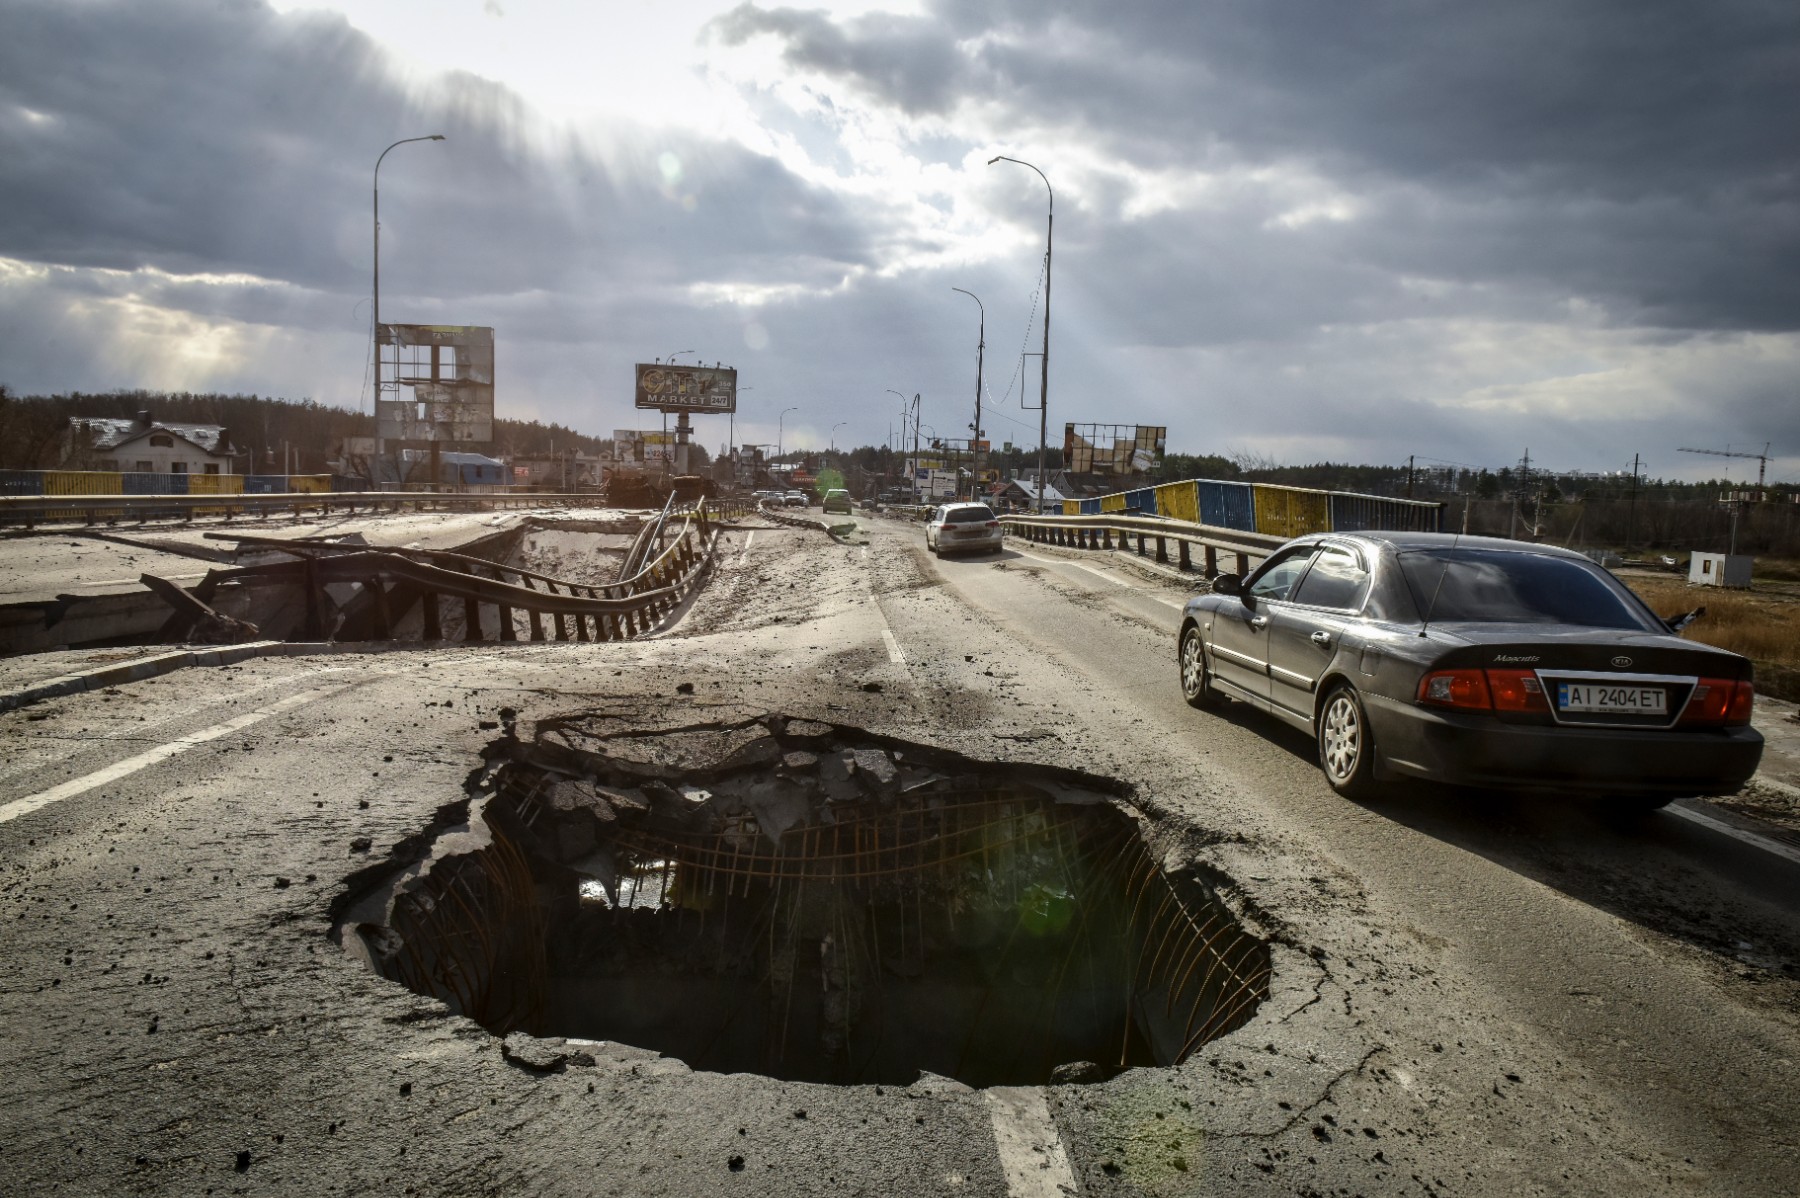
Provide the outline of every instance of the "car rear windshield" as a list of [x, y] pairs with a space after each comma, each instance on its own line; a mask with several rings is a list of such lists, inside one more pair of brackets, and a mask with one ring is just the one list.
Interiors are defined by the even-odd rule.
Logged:
[[944, 522], [949, 524], [978, 523], [994, 519], [995, 517], [992, 511], [984, 506], [950, 508], [945, 515]]
[[1527, 552], [1448, 548], [1399, 553], [1401, 571], [1419, 612], [1433, 622], [1556, 623], [1615, 629], [1656, 630], [1628, 595], [1594, 568], [1578, 562]]

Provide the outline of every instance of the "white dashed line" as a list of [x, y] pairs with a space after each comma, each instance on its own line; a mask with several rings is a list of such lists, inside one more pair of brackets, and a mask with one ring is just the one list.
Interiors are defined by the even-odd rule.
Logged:
[[1675, 815], [1713, 831], [1751, 845], [1796, 864], [1800, 864], [1800, 851], [1786, 845], [1770, 840], [1693, 810], [1672, 805], [1664, 809], [1670, 814]]
[[890, 629], [882, 628], [881, 634], [886, 646], [889, 659], [893, 664], [905, 666], [906, 662], [905, 656], [894, 634]]
[[755, 530], [751, 530], [746, 536], [743, 548], [740, 553], [739, 558], [740, 561], [744, 560], [748, 554], [755, 535]]
[[273, 716], [324, 698], [348, 688], [346, 684], [296, 694], [228, 721], [187, 735], [89, 774], [70, 780], [50, 789], [0, 806], [0, 824], [51, 804], [80, 794], [143, 770], [206, 742], [244, 729]]
[[996, 1144], [1010, 1198], [1058, 1198], [1078, 1192], [1067, 1155], [1048, 1108], [1044, 1090], [1037, 1087], [991, 1087], [981, 1092], [992, 1119]]

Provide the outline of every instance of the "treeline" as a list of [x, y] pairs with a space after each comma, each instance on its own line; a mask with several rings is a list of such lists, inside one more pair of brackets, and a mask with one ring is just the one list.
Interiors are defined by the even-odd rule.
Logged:
[[[217, 424], [226, 428], [237, 449], [251, 453], [244, 472], [279, 469], [285, 447], [295, 455], [295, 473], [325, 472], [327, 459], [344, 438], [374, 436], [373, 415], [323, 405], [309, 399], [297, 401], [256, 395], [150, 391], [142, 390], [19, 396], [0, 385], [0, 469], [52, 469], [68, 465], [70, 419], [77, 417], [130, 418], [147, 409], [157, 420], [175, 423]], [[612, 440], [585, 435], [559, 424], [498, 418], [495, 423], [495, 440], [488, 452], [501, 457], [546, 455], [574, 450], [589, 454], [611, 450]]]

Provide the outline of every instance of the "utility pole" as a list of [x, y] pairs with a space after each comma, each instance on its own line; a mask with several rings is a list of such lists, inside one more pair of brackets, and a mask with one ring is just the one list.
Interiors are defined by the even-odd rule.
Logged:
[[920, 449], [921, 398], [919, 393], [915, 393], [913, 400], [913, 430], [914, 434], [913, 449], [914, 470], [913, 487], [913, 494], [915, 505], [919, 502], [920, 497], [918, 481], [918, 465]]
[[1520, 514], [1520, 495], [1529, 485], [1529, 450], [1527, 446], [1522, 460], [1520, 477], [1513, 490], [1511, 517], [1509, 529], [1509, 539], [1516, 539]]
[[1631, 490], [1629, 496], [1627, 529], [1624, 550], [1627, 557], [1630, 552], [1634, 534], [1635, 514], [1635, 507], [1638, 491], [1638, 482], [1640, 455], [1634, 452], [1634, 458]]
[[1414, 497], [1414, 467], [1415, 455], [1409, 455], [1409, 460], [1406, 490], [1406, 498], [1411, 499]]

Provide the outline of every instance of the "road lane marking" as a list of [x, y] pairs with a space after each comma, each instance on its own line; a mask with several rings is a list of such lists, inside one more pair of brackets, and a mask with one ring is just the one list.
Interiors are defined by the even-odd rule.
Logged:
[[1044, 1089], [1037, 1087], [991, 1087], [981, 1092], [992, 1121], [996, 1144], [1010, 1198], [1058, 1198], [1078, 1192], [1067, 1155], [1048, 1108]]
[[1796, 864], [1800, 864], [1800, 851], [1788, 846], [1741, 829], [1696, 811], [1672, 805], [1663, 810], [1713, 831], [1751, 845]]
[[[1021, 551], [1017, 551], [1021, 557], [1051, 565], [1062, 565], [1089, 573], [1123, 588], [1139, 590], [1134, 584], [1094, 568], [1082, 564], [1059, 559], [1047, 558]], [[1185, 605], [1163, 597], [1140, 592], [1143, 597], [1177, 610], [1183, 610]]]
[[352, 684], [346, 683], [296, 694], [222, 723], [200, 730], [49, 789], [0, 806], [0, 823], [7, 822], [51, 804], [83, 793], [140, 771], [209, 741], [244, 729], [271, 717], [345, 690]]
[[893, 664], [904, 666], [906, 662], [905, 656], [893, 632], [887, 628], [882, 628], [881, 634], [886, 646], [889, 659]]
[[755, 530], [752, 530], [747, 533], [743, 548], [740, 553], [739, 558], [740, 563], [746, 558], [748, 554], [755, 535]]

